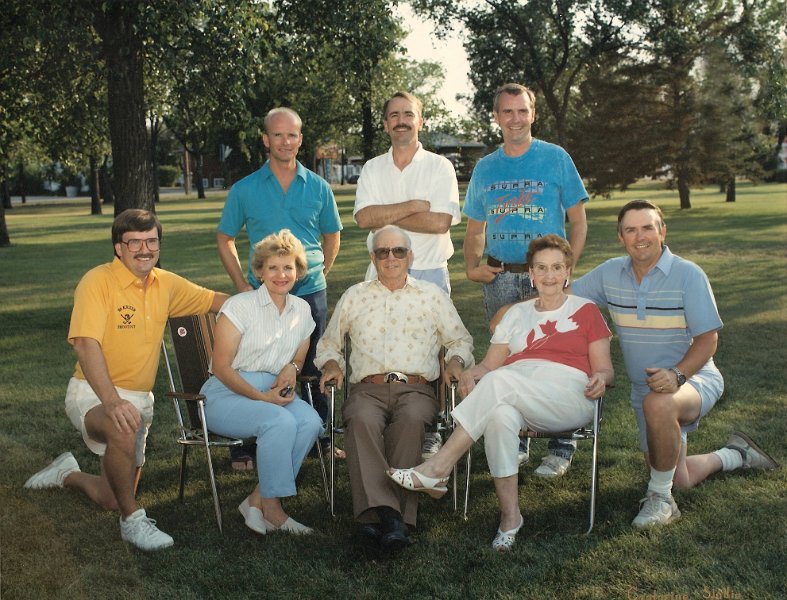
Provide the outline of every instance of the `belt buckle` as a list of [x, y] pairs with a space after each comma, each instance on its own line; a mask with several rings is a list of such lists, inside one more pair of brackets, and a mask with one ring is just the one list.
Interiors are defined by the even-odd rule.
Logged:
[[408, 383], [408, 378], [404, 373], [398, 372], [389, 372], [384, 375], [384, 383]]

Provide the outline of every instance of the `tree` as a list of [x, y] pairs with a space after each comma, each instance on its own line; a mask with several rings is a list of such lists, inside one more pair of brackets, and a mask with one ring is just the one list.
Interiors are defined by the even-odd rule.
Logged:
[[238, 3], [206, 3], [193, 13], [191, 19], [184, 22], [176, 40], [163, 53], [158, 74], [169, 81], [169, 103], [165, 110], [164, 119], [169, 129], [196, 159], [196, 179], [199, 199], [205, 197], [202, 181], [203, 156], [219, 131], [240, 128], [248, 121], [246, 99], [257, 75], [263, 73], [261, 66], [269, 52], [267, 39], [259, 34], [270, 30], [271, 18], [263, 6]]
[[568, 126], [576, 90], [588, 66], [621, 49], [627, 43], [623, 35], [624, 24], [639, 13], [639, 3], [610, 0], [533, 0], [523, 3], [512, 0], [461, 1], [449, 0], [416, 0], [413, 5], [421, 13], [434, 19], [445, 28], [455, 21], [463, 24], [469, 34], [465, 46], [470, 64], [470, 79], [476, 89], [472, 102], [479, 114], [489, 114], [495, 90], [504, 83], [512, 81], [527, 85], [540, 95], [537, 111], [541, 135], [553, 135], [559, 144], [566, 146]]

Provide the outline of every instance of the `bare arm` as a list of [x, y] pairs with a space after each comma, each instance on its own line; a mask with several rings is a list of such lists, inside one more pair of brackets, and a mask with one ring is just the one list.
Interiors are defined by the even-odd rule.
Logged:
[[[684, 374], [687, 379], [699, 371], [716, 352], [718, 340], [718, 332], [714, 330], [699, 335], [693, 338], [693, 342], [684, 356], [675, 366]], [[646, 371], [649, 376], [646, 381], [651, 388], [670, 393], [678, 392], [677, 374], [667, 368], [647, 368]]]
[[424, 233], [441, 234], [447, 232], [451, 226], [452, 216], [446, 213], [432, 212], [411, 215], [393, 223], [403, 229], [414, 232]]
[[488, 373], [503, 365], [506, 359], [509, 355], [509, 349], [507, 344], [491, 344], [484, 358], [479, 364], [464, 371], [459, 379], [459, 391], [463, 397], [470, 393], [475, 386], [475, 382]]
[[588, 228], [584, 202], [579, 202], [567, 210], [567, 214], [570, 227], [568, 235], [568, 241], [571, 247], [574, 257], [574, 267], [578, 263], [585, 246]]
[[283, 386], [275, 386], [265, 392], [258, 390], [251, 385], [231, 366], [236, 355], [242, 336], [240, 332], [228, 318], [220, 317], [216, 323], [214, 349], [212, 360], [212, 370], [214, 375], [228, 388], [235, 393], [254, 400], [265, 401], [280, 405], [285, 405], [292, 401], [293, 396], [282, 397], [278, 394]]
[[248, 291], [253, 289], [244, 276], [240, 263], [235, 242], [235, 238], [223, 233], [217, 232], [217, 248], [220, 259], [226, 271], [230, 277], [238, 292]]
[[463, 249], [466, 273], [469, 280], [484, 283], [489, 283], [493, 281], [496, 274], [503, 270], [499, 267], [492, 267], [488, 265], [481, 265], [480, 263], [485, 247], [485, 235], [486, 223], [468, 218], [465, 236], [463, 244]]
[[218, 313], [224, 303], [229, 297], [229, 295], [219, 292], [214, 292], [214, 297], [213, 301], [211, 305], [210, 312]]
[[385, 204], [373, 205], [365, 207], [356, 212], [354, 216], [356, 222], [360, 228], [375, 230], [388, 224], [397, 223], [402, 219], [411, 215], [430, 212], [430, 202], [423, 200], [409, 200], [404, 202], [393, 204]]
[[298, 372], [302, 370], [310, 344], [310, 337], [307, 337], [300, 345], [293, 358], [278, 374], [273, 387], [278, 388], [282, 388], [288, 386], [295, 387]]
[[339, 252], [340, 246], [340, 232], [331, 233], [323, 234], [322, 239], [322, 246], [324, 258], [324, 274], [327, 275], [331, 269]]
[[100, 344], [96, 339], [85, 337], [78, 337], [73, 340], [75, 352], [83, 373], [89, 384], [100, 400], [108, 416], [113, 422], [118, 431], [125, 432], [133, 432], [137, 430], [141, 421], [140, 413], [134, 405], [120, 397], [110, 377], [107, 364]]
[[590, 399], [596, 399], [602, 396], [607, 385], [611, 385], [614, 381], [614, 370], [611, 359], [610, 346], [610, 338], [602, 338], [592, 342], [588, 348], [588, 354], [591, 370], [591, 375], [585, 389], [585, 396]]

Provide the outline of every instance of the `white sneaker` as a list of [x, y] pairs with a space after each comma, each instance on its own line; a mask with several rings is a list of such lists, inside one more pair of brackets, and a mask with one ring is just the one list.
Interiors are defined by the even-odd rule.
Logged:
[[80, 467], [71, 452], [65, 452], [59, 456], [46, 467], [29, 478], [24, 484], [24, 488], [33, 489], [62, 488], [65, 479], [69, 474], [80, 471]]
[[156, 521], [147, 517], [144, 509], [140, 508], [125, 519], [120, 518], [120, 522], [121, 536], [124, 541], [128, 542], [142, 550], [156, 550], [173, 546], [174, 542], [173, 538], [167, 534], [159, 530], [155, 525]]
[[424, 441], [422, 447], [422, 452], [421, 456], [424, 461], [429, 459], [436, 455], [442, 446], [442, 440], [439, 433], [435, 432], [427, 432], [424, 437]]
[[520, 466], [529, 462], [529, 438], [520, 438], [519, 443], [517, 454], [517, 461]]
[[648, 491], [647, 496], [640, 501], [640, 509], [639, 513], [632, 523], [634, 527], [642, 529], [656, 525], [660, 525], [667, 524], [679, 518], [681, 514], [671, 494], [666, 496], [653, 492]]
[[547, 454], [542, 460], [542, 462], [534, 472], [537, 476], [545, 478], [554, 478], [562, 476], [567, 472], [571, 464], [571, 460], [551, 454]]

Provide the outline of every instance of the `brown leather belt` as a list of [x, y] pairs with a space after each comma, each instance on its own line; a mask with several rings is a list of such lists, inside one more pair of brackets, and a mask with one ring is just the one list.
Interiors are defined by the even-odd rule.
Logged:
[[424, 377], [420, 375], [415, 375], [398, 372], [388, 372], [390, 373], [370, 375], [361, 380], [362, 383], [382, 384], [395, 383], [422, 384], [429, 384], [430, 382]]
[[494, 267], [503, 267], [504, 272], [519, 273], [528, 273], [528, 264], [506, 263], [502, 262], [489, 255], [487, 257], [487, 265]]

